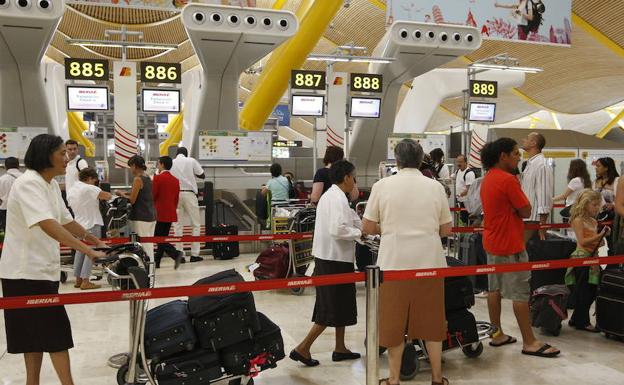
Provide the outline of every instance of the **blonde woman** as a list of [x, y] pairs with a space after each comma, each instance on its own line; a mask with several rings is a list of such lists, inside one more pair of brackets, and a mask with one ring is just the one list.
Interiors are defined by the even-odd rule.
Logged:
[[[584, 189], [571, 209], [571, 226], [576, 235], [577, 247], [571, 258], [584, 258], [594, 256], [600, 246], [604, 245], [604, 238], [610, 234], [610, 227], [604, 226], [601, 232], [597, 232], [598, 224], [596, 218], [602, 206], [602, 193], [588, 189]], [[574, 286], [575, 294], [574, 312], [568, 324], [579, 330], [591, 332], [600, 332], [597, 328], [591, 324], [589, 310], [595, 298], [600, 275], [600, 267], [596, 266], [568, 268], [566, 275], [566, 285]]]

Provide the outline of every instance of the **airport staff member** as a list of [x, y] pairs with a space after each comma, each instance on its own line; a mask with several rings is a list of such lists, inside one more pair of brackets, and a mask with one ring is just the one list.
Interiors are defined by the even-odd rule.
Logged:
[[19, 160], [14, 157], [8, 157], [5, 161], [6, 172], [0, 179], [0, 231], [5, 231], [7, 206], [9, 193], [15, 180], [23, 174], [19, 170]]
[[[170, 171], [180, 182], [180, 194], [178, 206], [178, 218], [182, 218], [186, 217], [190, 219], [193, 230], [192, 236], [199, 236], [201, 227], [199, 205], [197, 196], [198, 190], [196, 178], [205, 179], [204, 171], [198, 161], [188, 156], [188, 150], [183, 147], [179, 147], [176, 153], [176, 157], [173, 161], [173, 165]], [[191, 247], [191, 255], [190, 262], [198, 262], [203, 260], [200, 256], [200, 243], [194, 242]], [[182, 236], [183, 232], [182, 227], [182, 221], [177, 221], [174, 226], [175, 234], [177, 237]], [[177, 247], [179, 251], [183, 251], [183, 243], [177, 243]]]
[[[173, 164], [170, 156], [163, 156], [159, 158], [157, 166], [159, 174], [154, 176], [153, 181], [153, 187], [152, 191], [157, 219], [154, 236], [168, 236], [172, 225], [178, 220], [176, 211], [179, 203], [180, 184], [179, 180], [170, 173]], [[183, 258], [183, 253], [169, 243], [159, 243], [155, 255], [155, 262], [156, 268], [160, 268], [160, 263], [164, 252], [175, 261], [174, 269], [178, 268]]]
[[[94, 250], [81, 240], [101, 247], [105, 246], [98, 238], [90, 234], [72, 218], [63, 201], [58, 183], [53, 178], [64, 174], [67, 162], [65, 146], [61, 137], [45, 134], [34, 137], [26, 153], [24, 161], [27, 169], [23, 176], [16, 180], [9, 195], [7, 215], [7, 231], [0, 261], [0, 274], [3, 296], [7, 297], [58, 294], [60, 274], [60, 242], [83, 253], [93, 259], [106, 256], [103, 252]], [[24, 354], [27, 384], [39, 384], [43, 353], [49, 352], [52, 363], [62, 384], [73, 384], [68, 349], [73, 347], [71, 327], [64, 306], [4, 310], [8, 354]]]

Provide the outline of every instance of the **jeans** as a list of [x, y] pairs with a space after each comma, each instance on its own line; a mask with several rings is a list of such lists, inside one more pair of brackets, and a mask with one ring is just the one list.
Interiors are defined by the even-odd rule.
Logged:
[[[91, 275], [91, 272], [93, 264], [91, 258], [87, 257], [84, 253], [77, 251], [75, 255], [74, 262], [74, 275], [76, 278], [89, 279]], [[101, 235], [101, 225], [96, 225], [86, 231], [99, 238]]]

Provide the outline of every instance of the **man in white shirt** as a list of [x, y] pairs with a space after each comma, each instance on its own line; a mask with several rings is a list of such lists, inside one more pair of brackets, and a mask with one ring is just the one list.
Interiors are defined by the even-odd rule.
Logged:
[[67, 140], [65, 144], [68, 161], [66, 168], [65, 180], [64, 189], [66, 192], [77, 182], [79, 178], [78, 176], [80, 171], [88, 167], [87, 161], [80, 156], [78, 152], [78, 144], [75, 140], [71, 139]]
[[5, 161], [6, 172], [0, 179], [0, 231], [5, 231], [6, 223], [6, 216], [9, 193], [14, 182], [22, 174], [19, 170], [19, 160], [14, 157], [8, 157]]
[[[525, 223], [546, 223], [553, 206], [553, 182], [554, 178], [553, 171], [542, 153], [543, 148], [545, 147], [546, 141], [543, 135], [533, 132], [528, 135], [523, 141], [523, 149], [528, 155], [529, 159], [522, 163], [521, 180], [522, 189], [531, 204], [532, 210], [531, 216], [525, 220]], [[525, 230], [525, 242], [535, 234], [536, 230]], [[541, 241], [545, 239], [546, 230], [541, 230], [539, 233]]]
[[[465, 203], [469, 188], [476, 179], [476, 172], [468, 167], [467, 160], [465, 155], [457, 155], [456, 162], [457, 170], [455, 174], [456, 198], [458, 207], [465, 208]], [[469, 216], [468, 212], [461, 210], [460, 215], [461, 220], [464, 224], [468, 224]]]
[[[193, 236], [199, 236], [201, 227], [199, 205], [197, 196], [198, 190], [196, 178], [205, 179], [204, 171], [198, 161], [188, 156], [188, 150], [180, 146], [177, 150], [170, 173], [180, 181], [180, 191], [178, 207], [178, 221], [174, 225], [174, 230], [177, 237], [182, 236], [182, 218], [189, 217], [193, 230]], [[196, 262], [204, 260], [199, 256], [200, 252], [200, 243], [196, 242], [191, 245], [191, 255], [190, 262]], [[177, 247], [178, 251], [183, 251], [183, 244], [178, 242]]]

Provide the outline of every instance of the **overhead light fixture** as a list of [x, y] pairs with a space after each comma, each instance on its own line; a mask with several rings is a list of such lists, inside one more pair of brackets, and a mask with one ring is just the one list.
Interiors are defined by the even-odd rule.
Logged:
[[372, 63], [379, 63], [386, 64], [391, 63], [397, 59], [393, 58], [369, 57], [364, 56], [342, 55], [315, 54], [314, 54], [307, 56], [306, 60], [313, 61], [338, 62], [349, 62]]
[[75, 45], [83, 47], [88, 47], [121, 48], [147, 49], [162, 50], [166, 50], [170, 51], [178, 48], [178, 45], [174, 44], [162, 44], [143, 42], [142, 41], [136, 42], [121, 41], [99, 40], [90, 40], [72, 39], [68, 39], [67, 43], [71, 45]]
[[529, 67], [511, 66], [495, 64], [483, 63], [475, 63], [468, 66], [472, 68], [491, 70], [505, 70], [518, 72], [529, 73], [538, 73], [543, 72], [543, 69], [534, 67]]

